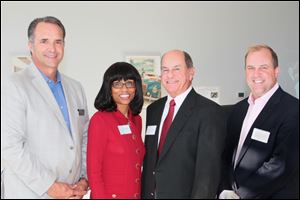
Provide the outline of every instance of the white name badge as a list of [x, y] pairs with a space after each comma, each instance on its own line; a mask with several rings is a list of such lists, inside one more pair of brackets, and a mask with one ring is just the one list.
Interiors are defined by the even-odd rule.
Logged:
[[131, 130], [129, 125], [119, 125], [118, 128], [121, 135], [131, 134]]
[[251, 138], [251, 139], [259, 141], [264, 143], [268, 143], [268, 141], [270, 133], [269, 131], [261, 130], [263, 129], [254, 128]]
[[151, 125], [153, 126], [147, 126], [146, 135], [155, 135], [155, 133], [157, 126], [155, 125]]

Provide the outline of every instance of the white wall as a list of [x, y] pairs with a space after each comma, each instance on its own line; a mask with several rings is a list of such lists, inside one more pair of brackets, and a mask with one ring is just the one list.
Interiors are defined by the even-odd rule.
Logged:
[[244, 79], [243, 59], [246, 49], [250, 44], [265, 43], [271, 46], [278, 54], [281, 67], [280, 85], [295, 96], [292, 79], [287, 74], [287, 68], [297, 65], [299, 61], [299, 2], [178, 2], [5, 2], [1, 2], [1, 84], [11, 71], [11, 57], [18, 55], [28, 55], [27, 42], [27, 29], [30, 22], [35, 18], [50, 15], [58, 17], [65, 26], [67, 30], [65, 55], [60, 70], [66, 74], [80, 81], [86, 90], [90, 114], [94, 113], [93, 103], [102, 81], [102, 77], [106, 69], [114, 62], [124, 60], [124, 56], [128, 53], [163, 53], [168, 50], [176, 48], [185, 50], [190, 53], [197, 68], [197, 74], [194, 80], [194, 86], [220, 86], [221, 91], [220, 98], [220, 104], [231, 104], [238, 101], [237, 92], [248, 92]]

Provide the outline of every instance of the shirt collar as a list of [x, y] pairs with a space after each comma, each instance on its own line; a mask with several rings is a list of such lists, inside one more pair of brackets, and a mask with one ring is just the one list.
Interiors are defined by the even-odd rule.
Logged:
[[271, 97], [279, 87], [279, 85], [277, 82], [269, 91], [262, 96], [254, 100], [253, 99], [253, 95], [251, 92], [249, 97], [248, 99], [248, 103], [251, 105], [258, 103], [266, 103]]
[[170, 97], [172, 96], [168, 95], [166, 104], [169, 105], [169, 102], [173, 99], [174, 99], [176, 106], [176, 107], [179, 106], [179, 108], [181, 104], [182, 104], [186, 97], [192, 89], [192, 85], [190, 85], [188, 89], [179, 95], [174, 98]]
[[[55, 82], [47, 77], [40, 69], [36, 67], [39, 71], [44, 79], [48, 84], [55, 83]], [[60, 75], [59, 71], [57, 71], [56, 76], [56, 80], [57, 80], [56, 84], [61, 82], [61, 73]]]

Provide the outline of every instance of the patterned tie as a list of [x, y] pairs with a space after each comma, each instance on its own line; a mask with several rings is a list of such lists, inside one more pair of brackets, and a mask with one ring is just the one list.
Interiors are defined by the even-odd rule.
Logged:
[[176, 104], [175, 103], [174, 99], [173, 98], [170, 102], [169, 110], [167, 115], [164, 121], [161, 133], [159, 145], [158, 150], [158, 154], [159, 156], [163, 148], [163, 146], [165, 142], [166, 137], [170, 126], [171, 125], [174, 113], [174, 108]]

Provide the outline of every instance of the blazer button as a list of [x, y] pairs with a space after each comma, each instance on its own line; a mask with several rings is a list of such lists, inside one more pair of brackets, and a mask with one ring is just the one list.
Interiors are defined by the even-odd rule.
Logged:
[[136, 169], [140, 170], [141, 165], [138, 163], [136, 163]]
[[116, 194], [112, 194], [112, 198], [116, 198], [118, 196]]
[[134, 196], [134, 198], [137, 198], [135, 199], [139, 198], [139, 193], [135, 193]]
[[136, 135], [134, 134], [132, 134], [132, 139], [135, 140], [136, 140]]
[[140, 153], [140, 149], [136, 149], [136, 154], [139, 154]]
[[69, 171], [70, 175], [72, 173], [72, 169], [70, 169]]
[[152, 196], [154, 196], [154, 193], [152, 192], [149, 194]]
[[73, 150], [75, 148], [72, 146], [70, 146], [70, 150]]
[[135, 181], [135, 183], [140, 183], [140, 179], [138, 178], [136, 178]]
[[155, 171], [153, 171], [152, 174], [155, 175]]

